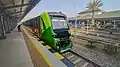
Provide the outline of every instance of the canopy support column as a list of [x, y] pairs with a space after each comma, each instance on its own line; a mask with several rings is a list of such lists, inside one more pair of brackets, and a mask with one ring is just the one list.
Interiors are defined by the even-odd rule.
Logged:
[[3, 17], [1, 13], [0, 18], [0, 22], [1, 32], [0, 39], [6, 39], [4, 28], [3, 21]]

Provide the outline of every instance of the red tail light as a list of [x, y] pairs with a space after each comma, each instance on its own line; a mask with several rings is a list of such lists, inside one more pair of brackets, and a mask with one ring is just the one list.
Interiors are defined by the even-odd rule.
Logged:
[[36, 27], [34, 30], [35, 33], [39, 31], [38, 30]]

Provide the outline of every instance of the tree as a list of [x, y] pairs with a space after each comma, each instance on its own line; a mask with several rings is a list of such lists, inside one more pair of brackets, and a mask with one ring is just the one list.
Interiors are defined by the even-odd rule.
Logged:
[[92, 25], [95, 26], [94, 21], [94, 14], [97, 9], [99, 9], [99, 7], [103, 6], [103, 2], [100, 1], [102, 0], [94, 0], [91, 2], [89, 2], [86, 8], [88, 8], [92, 13]]

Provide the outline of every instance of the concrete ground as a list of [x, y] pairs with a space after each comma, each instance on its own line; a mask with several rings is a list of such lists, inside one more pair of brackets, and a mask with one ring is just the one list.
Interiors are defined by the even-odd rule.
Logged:
[[22, 33], [16, 31], [18, 30], [14, 29], [15, 30], [11, 31], [11, 33], [6, 35], [7, 38], [3, 40], [0, 40], [0, 67], [34, 67], [32, 62], [27, 48], [23, 37], [22, 34]]
[[49, 66], [45, 60], [42, 56], [40, 52], [39, 54], [39, 52], [35, 46], [34, 47], [34, 43], [32, 43], [30, 39], [24, 31], [22, 30], [23, 35], [27, 46], [28, 48], [28, 50], [32, 59], [32, 61], [35, 67], [49, 67]]

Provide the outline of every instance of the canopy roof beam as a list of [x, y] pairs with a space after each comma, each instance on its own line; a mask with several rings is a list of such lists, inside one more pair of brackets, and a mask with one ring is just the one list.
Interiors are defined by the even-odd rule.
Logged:
[[19, 5], [11, 6], [6, 7], [6, 9], [17, 8], [22, 6], [26, 6], [30, 4], [28, 3], [26, 4]]
[[11, 13], [11, 15], [14, 14], [20, 13], [25, 11], [17, 11], [19, 12]]
[[[21, 3], [22, 6], [24, 4], [24, 0], [22, 0]], [[20, 11], [22, 11], [22, 7], [21, 5]], [[20, 12], [20, 14], [21, 14], [21, 13]]]

